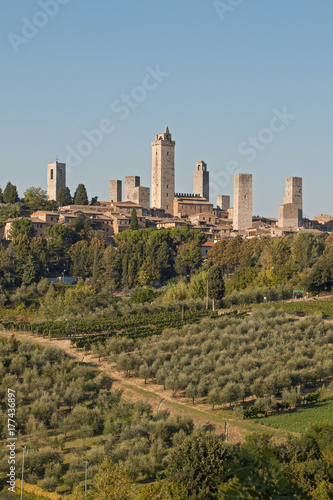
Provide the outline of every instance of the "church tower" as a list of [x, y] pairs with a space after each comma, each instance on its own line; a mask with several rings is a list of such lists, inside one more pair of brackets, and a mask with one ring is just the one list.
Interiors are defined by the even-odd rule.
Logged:
[[175, 191], [175, 141], [172, 141], [172, 137], [167, 126], [165, 132], [160, 134], [156, 135], [155, 140], [152, 144], [152, 164], [151, 207], [164, 209], [166, 212], [173, 213], [173, 203]]
[[66, 164], [56, 161], [53, 163], [48, 164], [48, 173], [47, 188], [47, 192], [48, 200], [56, 200], [59, 191], [61, 187], [66, 187]]

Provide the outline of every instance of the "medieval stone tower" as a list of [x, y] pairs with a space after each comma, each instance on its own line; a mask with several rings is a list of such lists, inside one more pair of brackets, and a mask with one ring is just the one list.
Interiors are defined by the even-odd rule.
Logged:
[[284, 200], [284, 204], [292, 204], [296, 205], [299, 210], [303, 210], [303, 206], [302, 185], [302, 178], [294, 176], [295, 177], [290, 177], [286, 178], [286, 183]]
[[234, 230], [239, 231], [244, 231], [248, 229], [252, 228], [253, 195], [252, 178], [252, 174], [239, 174], [234, 176], [234, 194], [233, 217], [233, 226]]
[[66, 187], [66, 164], [56, 161], [53, 163], [48, 164], [48, 173], [47, 190], [48, 200], [56, 200], [59, 191], [61, 187]]
[[294, 176], [286, 178], [286, 183], [284, 200], [284, 204], [279, 207], [279, 212], [278, 227], [301, 227], [303, 222], [303, 197], [302, 178]]
[[175, 141], [173, 141], [170, 133], [168, 127], [166, 127], [165, 133], [156, 135], [155, 140], [152, 144], [152, 173], [151, 196], [151, 208], [161, 208], [170, 213], [173, 213], [173, 203], [175, 191]]
[[120, 180], [110, 180], [109, 183], [109, 201], [114, 203], [123, 201], [122, 200], [122, 181]]
[[209, 173], [207, 170], [207, 164], [201, 160], [196, 166], [196, 170], [194, 171], [193, 184], [193, 194], [198, 194], [202, 197], [209, 201]]

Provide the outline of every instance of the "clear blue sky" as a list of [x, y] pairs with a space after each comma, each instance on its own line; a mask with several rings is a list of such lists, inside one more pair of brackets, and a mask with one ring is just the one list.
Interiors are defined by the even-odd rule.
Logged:
[[[88, 156], [68, 170], [67, 183], [72, 192], [80, 181], [86, 185], [89, 197], [96, 195], [102, 200], [108, 200], [108, 180], [130, 175], [141, 175], [141, 184], [151, 186], [151, 140], [168, 125], [176, 143], [176, 192], [192, 192], [193, 167], [200, 160], [206, 161], [211, 175], [212, 202], [216, 203], [216, 194], [233, 194], [232, 173], [237, 172], [252, 173], [254, 177], [254, 214], [277, 217], [279, 204], [283, 202], [285, 176], [303, 176], [304, 192], [304, 214], [311, 217], [319, 213], [332, 213], [333, 113], [333, 56], [333, 0], [242, 0], [221, 0], [218, 13], [212, 0], [170, 1], [166, 2], [127, 0], [120, 1], [100, 0], [8, 0], [3, 2], [0, 22], [1, 88], [2, 101], [1, 112], [0, 184], [3, 188], [8, 180], [16, 184], [21, 196], [27, 187], [40, 186], [46, 189], [47, 163], [56, 160], [65, 161], [70, 147], [76, 150], [81, 140], [86, 140], [82, 131], [95, 129], [107, 118], [108, 133], [97, 136]], [[125, 109], [119, 109], [119, 101], [132, 93], [136, 96]], [[294, 117], [272, 122], [276, 112], [284, 112]], [[159, 66], [163, 75], [155, 80], [147, 74]], [[256, 138], [262, 138], [252, 146], [247, 145], [249, 137]], [[52, 14], [41, 14], [43, 1]], [[28, 26], [27, 19], [40, 27]], [[237, 162], [233, 172], [229, 162]], [[223, 3], [229, 7], [223, 15]], [[150, 90], [142, 90], [143, 81]]]

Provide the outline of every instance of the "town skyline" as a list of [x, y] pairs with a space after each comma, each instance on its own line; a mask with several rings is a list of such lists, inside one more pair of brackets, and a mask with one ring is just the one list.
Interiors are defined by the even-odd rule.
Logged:
[[[83, 181], [92, 195], [107, 200], [109, 181], [123, 168], [130, 176], [139, 170], [144, 186], [150, 182], [150, 144], [156, 132], [169, 126], [177, 143], [176, 180], [177, 192], [191, 191], [193, 168], [200, 159], [206, 162], [218, 191], [232, 195], [232, 178], [235, 173], [247, 172], [253, 174], [256, 199], [253, 212], [277, 217], [276, 209], [284, 193], [284, 178], [291, 175], [304, 178], [305, 215], [312, 217], [318, 212], [331, 213], [332, 152], [329, 146], [333, 112], [330, 91], [333, 74], [330, 53], [332, 4], [326, 0], [315, 10], [312, 2], [296, 0], [291, 6], [272, 1], [269, 6], [262, 0], [252, 4], [240, 2], [223, 15], [216, 2], [193, 1], [190, 7], [170, 1], [166, 12], [163, 6], [149, 1], [140, 6], [134, 1], [114, 6], [105, 1], [93, 6], [90, 2], [58, 1], [58, 12], [53, 17], [45, 12], [45, 1], [19, 5], [6, 4], [0, 24], [2, 39], [0, 54], [7, 70], [1, 84], [5, 96], [0, 129], [3, 144], [0, 153], [1, 169], [0, 186], [10, 179], [22, 193], [26, 186], [45, 186], [45, 165], [57, 157], [65, 163], [69, 151], [75, 150], [90, 131], [104, 126], [103, 138], [80, 163], [68, 170], [68, 184], [72, 189]], [[287, 117], [284, 127], [277, 126], [274, 121], [277, 113]]]

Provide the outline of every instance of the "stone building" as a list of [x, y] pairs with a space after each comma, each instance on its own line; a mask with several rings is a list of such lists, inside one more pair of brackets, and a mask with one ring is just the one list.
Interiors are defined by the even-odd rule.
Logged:
[[121, 202], [122, 200], [122, 181], [120, 180], [110, 180], [109, 187], [109, 199], [110, 203], [115, 202]]
[[218, 195], [217, 198], [217, 208], [221, 209], [221, 210], [225, 211], [229, 210], [230, 206], [230, 196], [224, 195]]
[[148, 210], [150, 207], [150, 187], [140, 186], [140, 178], [136, 175], [129, 175], [125, 177], [125, 201], [131, 201], [140, 205]]
[[140, 177], [138, 176], [125, 176], [125, 188], [124, 201], [135, 201], [131, 198], [133, 198], [133, 189], [140, 186]]
[[173, 204], [175, 189], [175, 141], [172, 141], [172, 137], [167, 126], [164, 133], [156, 135], [155, 140], [152, 144], [152, 179], [151, 186], [152, 190], [151, 197], [151, 208], [161, 208], [171, 214], [173, 210]]
[[290, 177], [286, 178], [285, 194], [284, 199], [284, 204], [294, 204], [299, 210], [303, 210], [303, 206], [302, 183], [302, 177]]
[[234, 178], [234, 192], [233, 215], [233, 229], [236, 231], [245, 231], [252, 228], [253, 195], [253, 183], [252, 174], [237, 174]]
[[53, 163], [48, 164], [47, 192], [48, 200], [56, 200], [58, 193], [61, 188], [66, 187], [66, 164], [56, 161]]
[[286, 180], [284, 201], [283, 205], [279, 206], [278, 227], [302, 227], [303, 211], [302, 179], [303, 178], [297, 177], [287, 177]]
[[193, 194], [198, 195], [205, 199], [209, 202], [209, 173], [207, 169], [207, 165], [204, 161], [199, 161], [196, 166], [193, 177]]
[[198, 214], [205, 213], [213, 215], [213, 204], [208, 202], [204, 197], [197, 196], [190, 194], [180, 194], [176, 193], [173, 202], [173, 215], [176, 217], [185, 217]]

